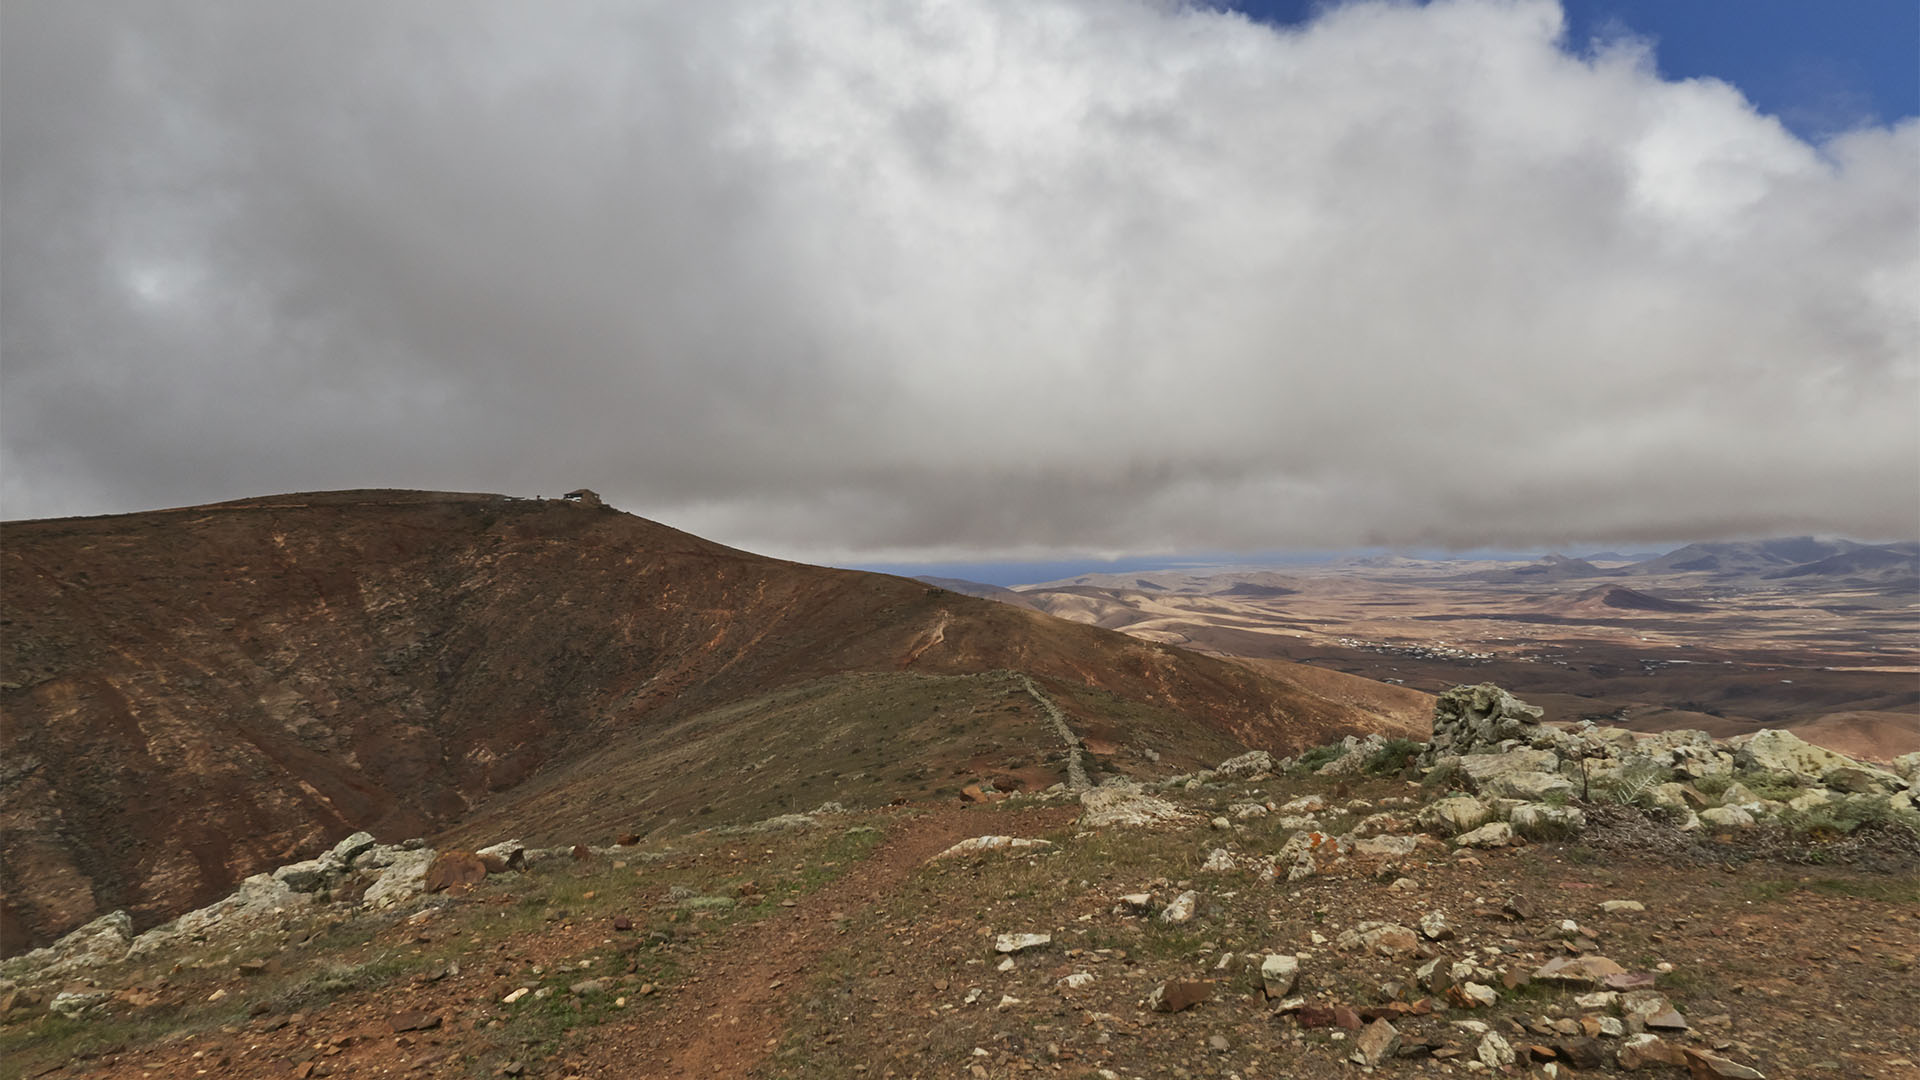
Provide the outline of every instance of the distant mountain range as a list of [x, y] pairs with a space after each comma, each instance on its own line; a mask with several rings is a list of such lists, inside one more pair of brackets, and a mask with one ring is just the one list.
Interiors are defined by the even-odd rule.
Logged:
[[1905, 542], [1873, 546], [1851, 541], [1799, 537], [1746, 542], [1697, 543], [1622, 566], [1598, 567], [1594, 562], [1612, 562], [1624, 557], [1609, 551], [1582, 559], [1552, 553], [1535, 562], [1516, 566], [1504, 566], [1462, 575], [1457, 580], [1496, 583], [1558, 582], [1586, 578], [1632, 578], [1697, 573], [1718, 580], [1748, 579], [1769, 580], [1815, 577], [1827, 582], [1898, 587], [1910, 581], [1920, 586], [1920, 544]]

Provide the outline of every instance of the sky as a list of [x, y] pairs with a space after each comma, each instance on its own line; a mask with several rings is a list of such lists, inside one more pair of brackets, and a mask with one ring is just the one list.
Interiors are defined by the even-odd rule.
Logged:
[[652, 3], [333, 0], [268, 4], [14, 0], [0, 6], [0, 515], [9, 519], [128, 511], [301, 490], [406, 486], [550, 496], [587, 485], [618, 507], [751, 550], [819, 561], [948, 563], [1374, 547], [1543, 549], [1815, 533], [1893, 540], [1920, 534], [1920, 36], [1913, 4], [1512, 0], [1252, 5], [1244, 12], [1144, 0]]

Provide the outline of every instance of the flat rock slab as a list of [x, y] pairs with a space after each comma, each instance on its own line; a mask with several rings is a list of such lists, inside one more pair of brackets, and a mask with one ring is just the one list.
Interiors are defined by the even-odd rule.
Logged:
[[425, 890], [430, 893], [446, 891], [457, 895], [468, 891], [487, 877], [488, 869], [482, 858], [472, 852], [449, 850], [439, 854], [428, 867], [425, 880]]
[[389, 1020], [389, 1026], [394, 1033], [437, 1029], [442, 1025], [443, 1019], [439, 1013], [424, 1010], [411, 1010], [395, 1014]]
[[1149, 996], [1149, 1006], [1156, 1012], [1178, 1013], [1211, 999], [1213, 994], [1213, 983], [1209, 980], [1170, 979], [1157, 986]]

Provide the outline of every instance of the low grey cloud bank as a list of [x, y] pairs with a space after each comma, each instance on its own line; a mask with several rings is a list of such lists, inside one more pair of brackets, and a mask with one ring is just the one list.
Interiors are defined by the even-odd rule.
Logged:
[[1357, 4], [1286, 33], [1205, 9], [1103, 0], [896, 4], [20, 3], [0, 14], [0, 429], [8, 517], [104, 512], [319, 487], [407, 486], [554, 494], [587, 483], [618, 505], [733, 543], [807, 557], [905, 557], [1406, 544], [1527, 546], [1578, 538], [1687, 538], [1792, 531], [1911, 535], [1920, 504], [1920, 121], [1804, 144], [1720, 82], [1663, 82], [1642, 43], [1565, 43], [1554, 3]]

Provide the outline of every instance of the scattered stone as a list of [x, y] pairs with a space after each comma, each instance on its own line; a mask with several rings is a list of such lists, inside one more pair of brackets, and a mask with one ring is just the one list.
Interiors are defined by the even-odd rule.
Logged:
[[1381, 1017], [1366, 1026], [1355, 1040], [1355, 1050], [1349, 1055], [1352, 1062], [1366, 1066], [1377, 1066], [1397, 1052], [1401, 1044], [1401, 1036], [1397, 1029], [1385, 1019]]
[[439, 1013], [426, 1010], [408, 1010], [393, 1015], [389, 1020], [391, 1030], [397, 1033], [402, 1032], [423, 1031], [437, 1029], [442, 1025], [443, 1019]]
[[1006, 954], [1013, 954], [1051, 946], [1051, 935], [1043, 933], [1010, 933], [998, 935], [995, 940], [995, 951]]
[[1183, 924], [1190, 921], [1196, 914], [1198, 903], [1197, 891], [1189, 890], [1178, 895], [1160, 914], [1159, 918], [1161, 922], [1171, 925]]
[[506, 994], [501, 1000], [503, 1004], [513, 1004], [524, 998], [531, 992], [530, 988], [524, 987], [520, 987]]
[[1232, 828], [1232, 825], [1228, 818], [1221, 816], [1215, 816], [1210, 821], [1210, 827], [1215, 830], [1228, 830]]
[[1498, 993], [1490, 987], [1479, 983], [1468, 981], [1450, 987], [1446, 992], [1447, 999], [1458, 1007], [1470, 1009], [1488, 1007], [1498, 1003]]
[[1493, 820], [1495, 815], [1492, 808], [1480, 800], [1471, 796], [1460, 795], [1439, 799], [1425, 807], [1415, 816], [1422, 827], [1445, 836], [1453, 836], [1471, 831]]
[[1429, 940], [1438, 941], [1450, 940], [1455, 937], [1456, 931], [1442, 912], [1436, 910], [1430, 912], [1421, 918], [1419, 925], [1420, 932]]
[[1151, 913], [1154, 903], [1154, 897], [1152, 893], [1136, 893], [1121, 896], [1116, 907], [1116, 913], [1139, 915], [1145, 915]]
[[1274, 771], [1274, 763], [1270, 753], [1263, 750], [1254, 750], [1227, 760], [1216, 766], [1213, 771], [1219, 777], [1228, 779], [1253, 780], [1263, 778]]
[[1152, 1011], [1174, 1013], [1180, 1012], [1211, 999], [1214, 985], [1210, 980], [1169, 979], [1156, 986], [1149, 996], [1148, 1003]]
[[1634, 900], [1616, 900], [1603, 901], [1600, 905], [1601, 909], [1608, 914], [1636, 913], [1645, 911], [1644, 903]]
[[1091, 985], [1095, 982], [1095, 976], [1087, 972], [1074, 972], [1058, 980], [1058, 984], [1068, 989], [1081, 989]]
[[608, 988], [607, 980], [595, 978], [572, 983], [569, 987], [569, 993], [578, 997], [585, 997], [599, 995], [605, 993]]
[[1204, 872], [1231, 872], [1238, 868], [1234, 858], [1229, 852], [1222, 848], [1214, 848], [1200, 869]]
[[1324, 809], [1326, 805], [1325, 799], [1317, 793], [1296, 798], [1279, 807], [1279, 812], [1283, 814], [1312, 814]]
[[1680, 1052], [1693, 1080], [1766, 1080], [1763, 1074], [1751, 1068], [1737, 1063], [1716, 1054], [1690, 1047], [1683, 1047]]
[[1630, 1071], [1665, 1066], [1683, 1066], [1686, 1062], [1679, 1049], [1667, 1043], [1656, 1035], [1643, 1033], [1626, 1037], [1616, 1053], [1616, 1061], [1620, 1068]]
[[1296, 956], [1283, 954], [1267, 954], [1261, 963], [1260, 974], [1264, 995], [1269, 1000], [1283, 998], [1292, 991], [1298, 980], [1299, 964]]
[[1413, 930], [1396, 924], [1374, 921], [1364, 921], [1344, 932], [1335, 940], [1336, 947], [1345, 950], [1359, 949], [1389, 958], [1402, 958], [1414, 955], [1419, 950], [1419, 942]]
[[1597, 954], [1589, 954], [1576, 957], [1556, 957], [1534, 971], [1531, 977], [1539, 980], [1591, 987], [1600, 985], [1613, 976], [1626, 974], [1626, 970], [1610, 958]]
[[1515, 1063], [1518, 1057], [1511, 1045], [1500, 1035], [1490, 1031], [1482, 1036], [1476, 1048], [1475, 1058], [1489, 1069], [1499, 1069]]
[[1356, 855], [1375, 857], [1403, 857], [1413, 854], [1418, 848], [1419, 838], [1414, 836], [1385, 835], [1362, 839], [1355, 842], [1353, 849]]

